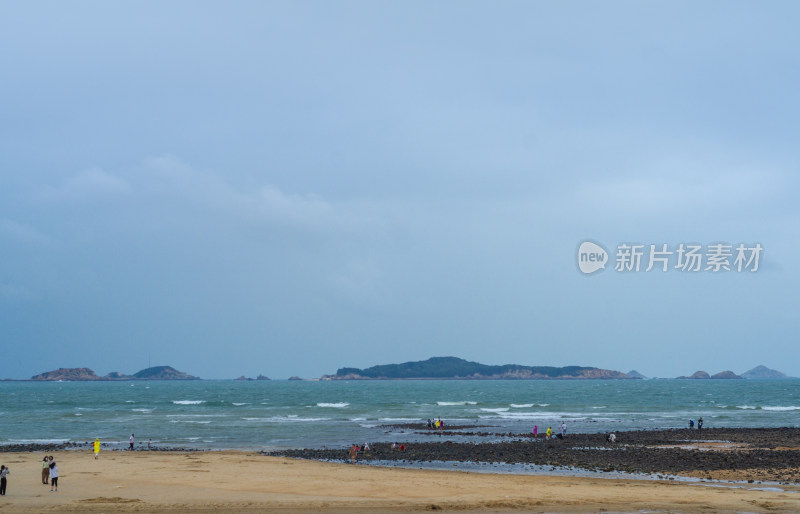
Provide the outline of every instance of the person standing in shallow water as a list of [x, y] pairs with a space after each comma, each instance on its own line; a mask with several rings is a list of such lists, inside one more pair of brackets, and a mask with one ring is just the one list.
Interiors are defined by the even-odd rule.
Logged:
[[134, 448], [134, 434], [132, 433], [129, 439], [129, 449], [131, 452]]

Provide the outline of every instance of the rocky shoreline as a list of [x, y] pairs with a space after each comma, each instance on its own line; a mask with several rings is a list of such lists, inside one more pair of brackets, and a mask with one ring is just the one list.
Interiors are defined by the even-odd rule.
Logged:
[[[563, 439], [544, 440], [541, 435], [534, 441], [531, 434], [502, 434], [486, 432], [439, 432], [444, 436], [477, 436], [496, 439], [503, 436], [514, 440], [467, 443], [449, 441], [433, 442], [398, 442], [405, 445], [406, 451], [393, 450], [390, 443], [375, 443], [368, 452], [360, 453], [357, 460], [363, 463], [391, 461], [408, 465], [418, 462], [437, 462], [529, 464], [597, 471], [691, 476], [704, 479], [767, 481], [800, 484], [800, 428], [716, 428], [700, 430], [676, 429], [652, 431], [632, 431], [616, 432], [616, 443], [606, 443], [604, 434], [570, 434]], [[303, 449], [263, 452], [267, 455], [331, 461], [348, 461], [348, 448], [332, 449]]]
[[[93, 442], [65, 442], [63, 443], [32, 443], [6, 444], [0, 445], [0, 453], [32, 453], [43, 452], [47, 453], [59, 451], [91, 451], [93, 447]], [[133, 451], [139, 452], [143, 451], [166, 452], [191, 452], [206, 451], [202, 449], [151, 445], [148, 447], [145, 442], [145, 445], [137, 445]], [[123, 444], [111, 446], [107, 444], [101, 444], [101, 451], [129, 451], [127, 446]]]

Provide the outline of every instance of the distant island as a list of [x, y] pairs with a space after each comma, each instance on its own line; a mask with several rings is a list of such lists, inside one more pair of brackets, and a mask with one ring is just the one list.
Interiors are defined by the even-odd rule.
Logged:
[[785, 379], [792, 378], [781, 372], [762, 365], [760, 365], [748, 371], [741, 374], [742, 377], [748, 379]]
[[712, 375], [705, 371], [697, 371], [689, 376], [681, 376], [675, 378], [679, 379], [692, 379], [696, 380], [711, 379], [785, 379], [792, 378], [779, 371], [760, 365], [752, 369], [739, 375], [729, 370], [720, 372]]
[[543, 379], [632, 379], [628, 375], [622, 372], [591, 367], [571, 366], [561, 367], [539, 366], [527, 366], [515, 364], [497, 365], [488, 365], [469, 361], [455, 357], [434, 357], [423, 361], [407, 362], [400, 364], [379, 365], [363, 369], [346, 367], [340, 369], [333, 375], [323, 375], [320, 380], [379, 380], [402, 379], [510, 379], [522, 380]]
[[680, 376], [676, 379], [742, 379], [742, 377], [732, 372], [732, 371], [727, 370], [722, 372], [711, 375], [705, 371], [698, 371], [694, 373], [690, 376]]
[[98, 376], [94, 371], [89, 368], [60, 368], [57, 370], [45, 372], [31, 377], [31, 381], [119, 381], [142, 380], [200, 380], [199, 378], [177, 370], [169, 366], [157, 366], [144, 369], [132, 375], [127, 375], [117, 372], [112, 372], [104, 376]]

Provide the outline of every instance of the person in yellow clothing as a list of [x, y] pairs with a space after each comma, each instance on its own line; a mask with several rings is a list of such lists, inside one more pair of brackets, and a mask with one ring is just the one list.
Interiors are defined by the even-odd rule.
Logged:
[[99, 438], [96, 438], [96, 439], [93, 445], [94, 457], [96, 459], [97, 459], [100, 451], [100, 443]]
[[551, 439], [552, 435], [552, 428], [550, 427], [549, 426], [546, 432], [546, 439]]

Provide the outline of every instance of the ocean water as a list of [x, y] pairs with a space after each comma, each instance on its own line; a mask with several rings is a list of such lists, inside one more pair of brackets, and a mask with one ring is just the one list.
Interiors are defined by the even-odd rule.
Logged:
[[310, 447], [340, 447], [356, 442], [427, 440], [433, 436], [389, 428], [384, 425], [424, 421], [430, 417], [440, 417], [448, 424], [489, 426], [485, 430], [495, 432], [529, 432], [535, 423], [543, 430], [566, 421], [569, 432], [599, 432], [686, 427], [688, 420], [703, 416], [706, 427], [797, 427], [800, 422], [800, 379], [777, 381], [741, 380], [555, 381], [340, 381], [300, 382], [296, 381], [88, 382], [0, 382], [0, 445], [35, 442], [87, 442], [97, 437], [111, 445], [127, 446], [128, 435], [135, 432], [138, 445], [150, 440], [157, 446], [226, 449], [230, 448], [267, 449]]

